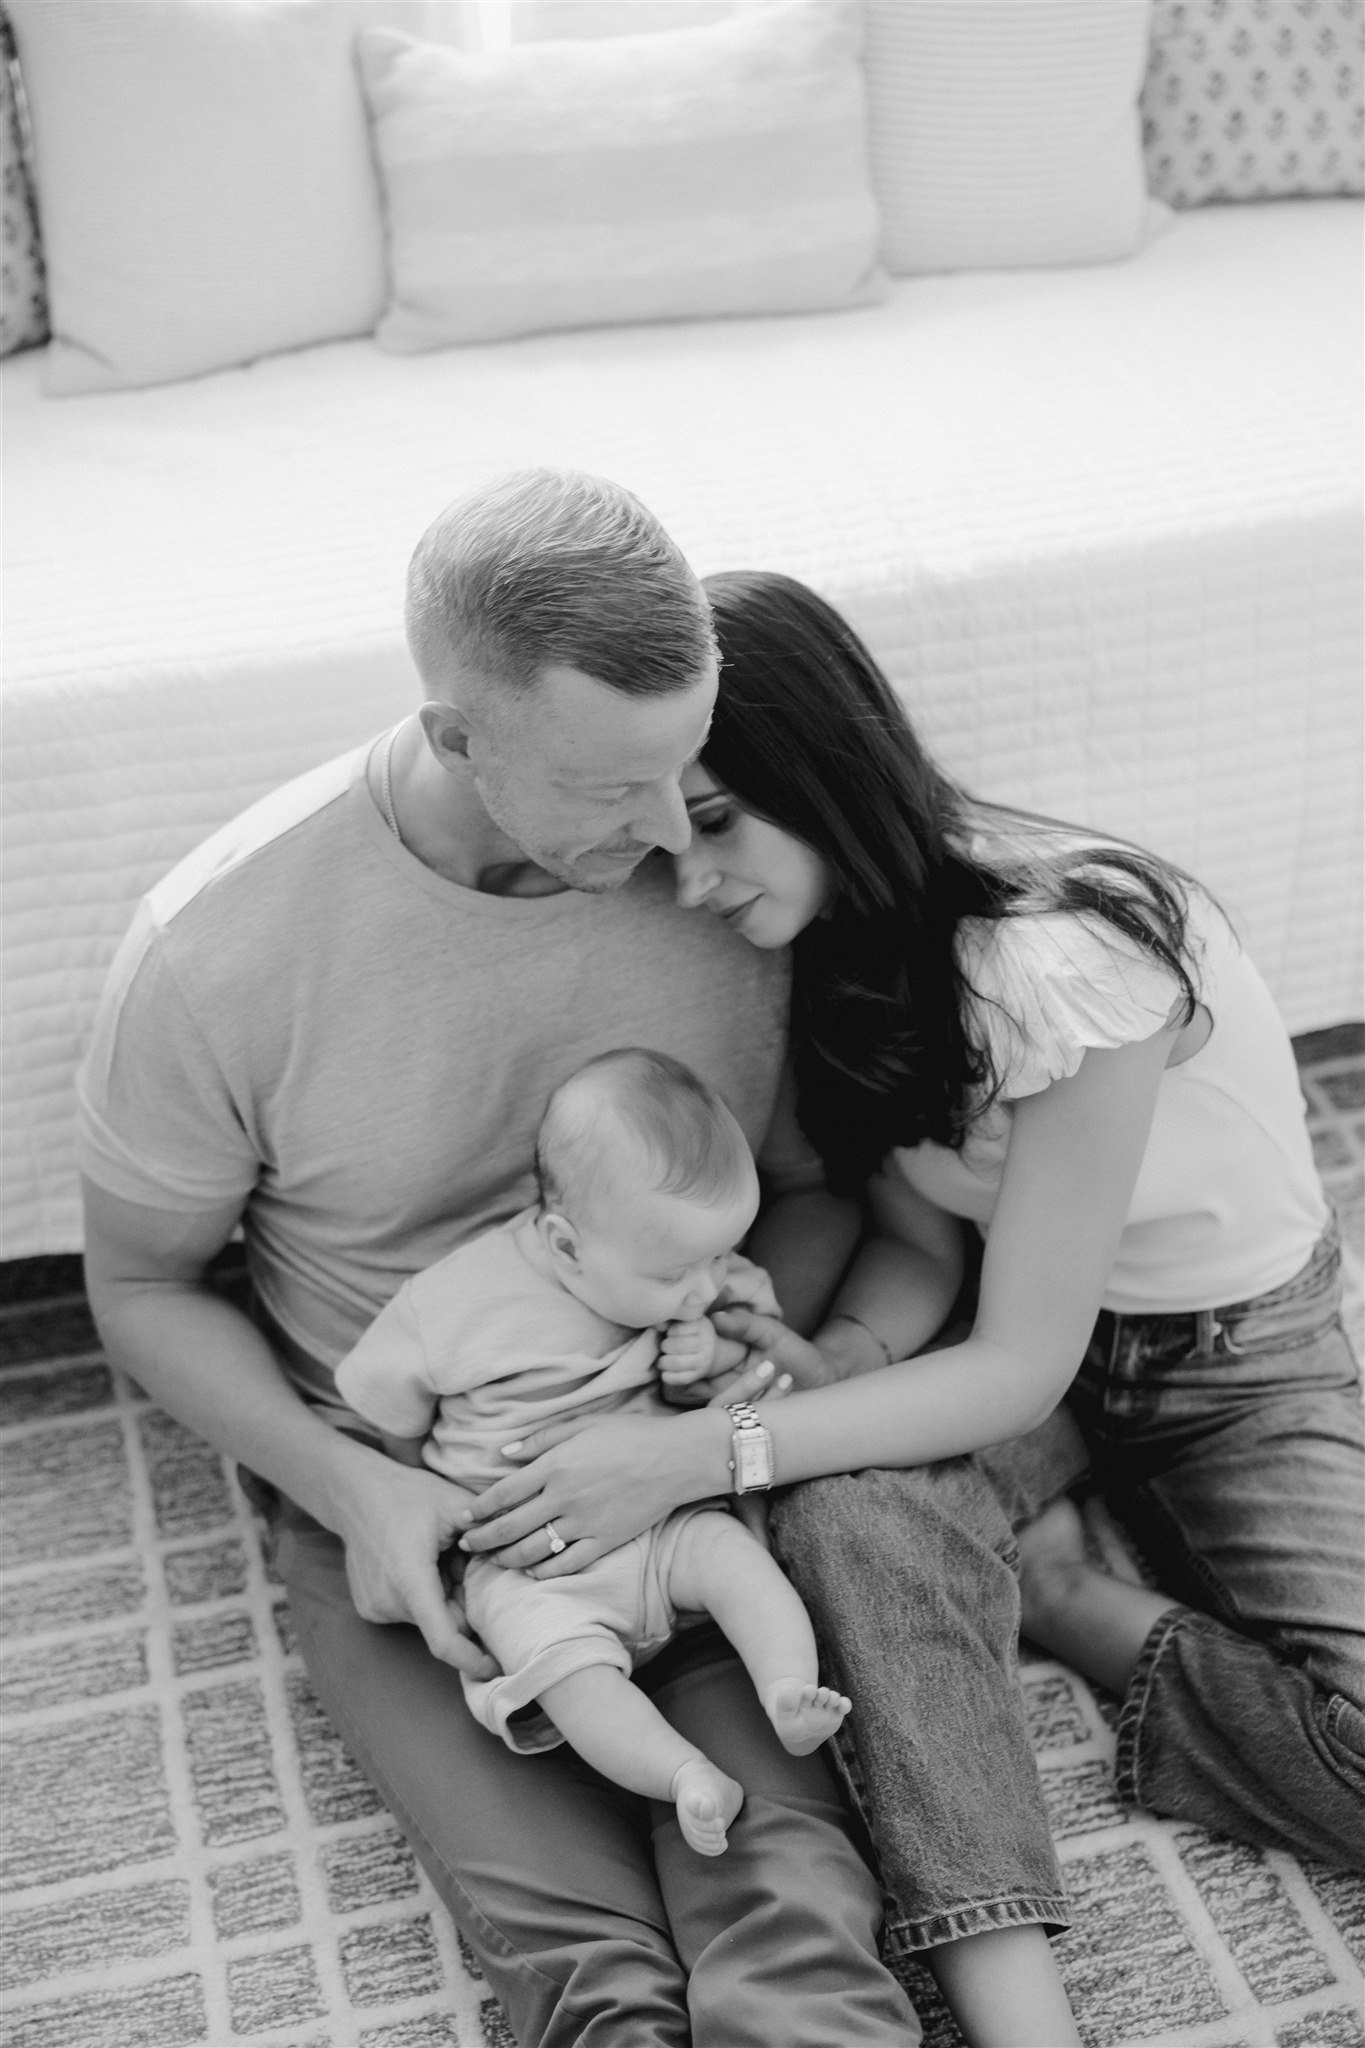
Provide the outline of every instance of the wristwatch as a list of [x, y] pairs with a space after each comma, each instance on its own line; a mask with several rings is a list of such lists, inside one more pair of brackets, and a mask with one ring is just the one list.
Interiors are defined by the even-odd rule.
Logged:
[[763, 1424], [755, 1407], [746, 1400], [727, 1405], [732, 1421], [730, 1470], [733, 1476], [733, 1491], [739, 1495], [771, 1488], [774, 1478], [774, 1461], [771, 1435]]

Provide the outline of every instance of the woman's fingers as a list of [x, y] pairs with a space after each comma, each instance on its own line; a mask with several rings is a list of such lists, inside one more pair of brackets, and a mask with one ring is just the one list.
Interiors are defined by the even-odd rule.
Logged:
[[550, 1517], [542, 1496], [538, 1493], [532, 1500], [471, 1526], [460, 1539], [459, 1548], [467, 1554], [486, 1552], [520, 1542], [537, 1531], [543, 1531]]
[[813, 1344], [790, 1329], [778, 1318], [748, 1308], [714, 1311], [717, 1323], [725, 1335], [743, 1339], [757, 1355], [773, 1363], [777, 1375], [788, 1373], [797, 1387], [822, 1385], [828, 1377], [825, 1362]]
[[583, 1569], [603, 1553], [603, 1546], [593, 1539], [582, 1539], [568, 1545], [565, 1551], [529, 1568], [528, 1575], [537, 1579], [546, 1579], [573, 1574]]
[[[585, 1429], [594, 1426], [601, 1418], [596, 1414], [576, 1417], [567, 1417], [560, 1421], [548, 1424], [500, 1447], [501, 1455], [522, 1466], [555, 1446], [571, 1439]], [[480, 1496], [481, 1501], [488, 1499], [486, 1493]]]

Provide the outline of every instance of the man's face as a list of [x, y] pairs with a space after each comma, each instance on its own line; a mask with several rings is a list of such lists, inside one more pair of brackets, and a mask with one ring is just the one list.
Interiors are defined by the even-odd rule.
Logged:
[[619, 888], [655, 846], [677, 854], [687, 847], [692, 833], [678, 782], [683, 770], [699, 753], [708, 729], [718, 682], [713, 668], [682, 692], [629, 698], [569, 666], [547, 666], [529, 697], [504, 711], [499, 710], [468, 743], [479, 795], [491, 819], [534, 863], [573, 888], [593, 893]]

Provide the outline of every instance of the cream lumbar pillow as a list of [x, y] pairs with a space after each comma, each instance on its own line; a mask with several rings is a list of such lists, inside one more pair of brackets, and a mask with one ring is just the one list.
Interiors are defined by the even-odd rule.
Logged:
[[1088, 263], [1127, 257], [1143, 243], [1150, 221], [1137, 105], [1147, 56], [1148, 0], [868, 0], [866, 60], [874, 183], [884, 220], [883, 259], [891, 273]]
[[390, 293], [376, 336], [385, 347], [404, 352], [587, 325], [845, 307], [880, 299], [886, 286], [876, 260], [880, 224], [869, 184], [858, 18], [854, 9], [796, 2], [750, 8], [715, 25], [591, 41], [547, 41], [474, 57], [375, 29], [356, 39], [385, 199]]
[[473, 9], [454, 0], [58, 0], [9, 0], [31, 122], [53, 337], [43, 369], [48, 392], [68, 394], [181, 379], [281, 350], [371, 331], [384, 303], [383, 218], [352, 50], [357, 27], [378, 22], [459, 39], [475, 29]]

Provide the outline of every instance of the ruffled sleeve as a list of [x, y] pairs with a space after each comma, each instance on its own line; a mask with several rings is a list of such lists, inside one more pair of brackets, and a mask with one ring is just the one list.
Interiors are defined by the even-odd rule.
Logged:
[[992, 920], [966, 919], [959, 932], [959, 958], [971, 989], [971, 1030], [977, 1042], [986, 1052], [1003, 1101], [1038, 1093], [1057, 1080], [1074, 1074], [1089, 1048], [1114, 1048], [1150, 1037], [1165, 1024], [1182, 991], [1173, 973], [1101, 920], [1068, 912], [1044, 912]]

